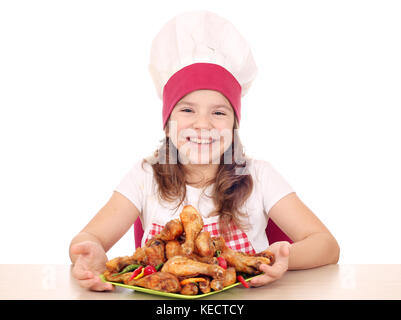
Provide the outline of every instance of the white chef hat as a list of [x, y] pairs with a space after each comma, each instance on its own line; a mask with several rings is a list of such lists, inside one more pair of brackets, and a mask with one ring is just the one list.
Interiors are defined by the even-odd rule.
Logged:
[[222, 93], [230, 101], [238, 121], [240, 120], [241, 102], [241, 97], [247, 93], [257, 73], [257, 68], [252, 53], [248, 44], [232, 23], [212, 12], [204, 10], [196, 10], [182, 13], [167, 22], [153, 40], [151, 49], [149, 69], [159, 98], [163, 100], [163, 127], [165, 126], [173, 108], [180, 99], [194, 90], [205, 89], [216, 90]]

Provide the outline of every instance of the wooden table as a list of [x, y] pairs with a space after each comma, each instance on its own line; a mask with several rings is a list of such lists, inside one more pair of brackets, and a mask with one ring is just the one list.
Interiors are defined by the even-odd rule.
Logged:
[[[302, 299], [307, 300], [327, 300], [372, 299], [379, 300], [384, 299], [397, 300], [401, 299], [401, 265], [379, 264], [377, 265], [331, 265], [308, 270], [294, 271], [289, 271], [279, 280], [263, 287], [247, 289], [241, 286], [201, 299], [203, 300], [284, 300]], [[73, 300], [77, 299], [88, 300], [113, 300], [117, 299], [124, 300], [132, 299], [143, 300], [172, 300], [168, 298], [142, 293], [119, 287], [113, 292], [94, 292], [86, 290], [80, 287], [71, 275], [71, 265], [9, 264], [2, 264], [0, 268], [0, 300], [19, 299], [30, 299]]]

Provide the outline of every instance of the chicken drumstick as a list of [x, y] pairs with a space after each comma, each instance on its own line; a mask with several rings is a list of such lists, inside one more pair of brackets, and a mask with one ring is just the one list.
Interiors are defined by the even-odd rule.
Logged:
[[182, 248], [185, 255], [189, 255], [193, 253], [195, 245], [195, 241], [198, 235], [203, 229], [203, 221], [202, 217], [198, 212], [193, 206], [188, 205], [184, 206], [183, 210], [180, 215], [181, 220], [184, 228], [185, 234], [185, 241], [182, 245]]

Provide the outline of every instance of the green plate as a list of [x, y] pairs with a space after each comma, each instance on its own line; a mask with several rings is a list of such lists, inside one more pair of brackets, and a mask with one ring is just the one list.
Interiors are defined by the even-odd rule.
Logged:
[[[192, 295], [186, 295], [174, 293], [169, 293], [137, 286], [132, 286], [121, 283], [115, 282], [111, 282], [106, 280], [103, 274], [101, 274], [100, 277], [101, 278], [103, 282], [113, 284], [113, 285], [122, 287], [145, 293], [163, 296], [174, 298], [183, 299], [196, 299], [206, 297], [232, 288], [241, 284], [240, 282], [237, 282], [231, 285], [225, 287], [221, 290], [216, 291], [212, 291], [208, 293], [204, 294]], [[253, 277], [246, 278], [245, 281], [249, 281], [256, 276], [251, 276]]]

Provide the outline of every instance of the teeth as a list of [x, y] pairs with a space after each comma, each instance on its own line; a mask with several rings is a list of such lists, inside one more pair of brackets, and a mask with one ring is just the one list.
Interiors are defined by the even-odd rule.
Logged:
[[202, 144], [211, 144], [209, 143], [213, 142], [208, 139], [203, 139], [193, 138], [189, 138], [190, 141], [195, 143]]

